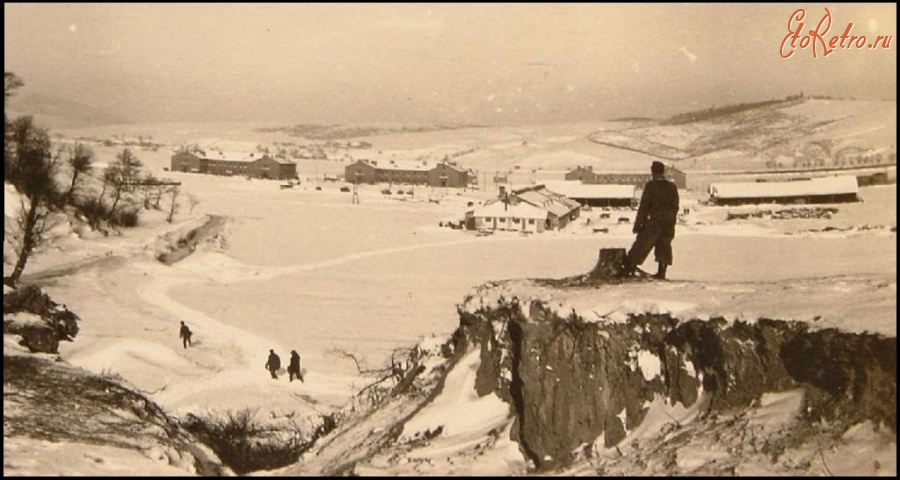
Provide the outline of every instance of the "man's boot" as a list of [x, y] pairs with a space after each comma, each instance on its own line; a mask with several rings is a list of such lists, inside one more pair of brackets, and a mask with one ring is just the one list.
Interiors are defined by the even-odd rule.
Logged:
[[628, 277], [634, 275], [636, 267], [630, 260], [627, 256], [623, 260], [622, 264], [620, 268], [619, 277]]
[[666, 274], [667, 266], [665, 263], [659, 263], [658, 270], [656, 274], [655, 273], [654, 278], [659, 279], [664, 279], [666, 278]]

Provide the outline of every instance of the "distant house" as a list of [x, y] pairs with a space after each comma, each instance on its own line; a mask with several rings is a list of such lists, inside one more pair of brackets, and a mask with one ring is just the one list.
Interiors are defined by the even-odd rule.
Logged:
[[258, 157], [253, 153], [248, 154], [240, 153], [228, 153], [216, 151], [202, 152], [198, 151], [194, 152], [183, 151], [171, 156], [171, 171], [201, 173], [226, 176], [237, 175], [255, 178], [287, 180], [297, 178], [296, 163], [283, 159], [277, 159], [265, 154]]
[[345, 181], [360, 184], [390, 183], [399, 184], [422, 185], [441, 187], [464, 188], [470, 184], [469, 171], [461, 168], [453, 162], [442, 162], [430, 167], [427, 161], [398, 161], [390, 160], [381, 162], [370, 160], [359, 160], [354, 163], [345, 167]]
[[[645, 172], [595, 172], [592, 166], [579, 166], [575, 169], [565, 174], [565, 180], [574, 181], [580, 181], [586, 184], [632, 185], [638, 188], [643, 188], [646, 183], [652, 179], [648, 164]], [[687, 181], [687, 177], [686, 173], [671, 166], [667, 166], [666, 171], [666, 177], [675, 183], [679, 189], [686, 189]]]
[[564, 177], [566, 181], [578, 181], [587, 184], [591, 184], [595, 183], [596, 177], [592, 166], [579, 166], [575, 169], [566, 173]]
[[858, 194], [859, 188], [856, 176], [833, 176], [791, 181], [777, 182], [718, 183], [709, 185], [710, 202], [716, 205], [735, 205], [769, 203], [838, 203], [859, 201]]
[[886, 185], [891, 183], [889, 176], [887, 172], [876, 172], [878, 173], [861, 174], [857, 174], [856, 176], [859, 186]]
[[549, 190], [542, 184], [511, 191], [509, 195], [509, 201], [514, 204], [526, 203], [539, 208], [547, 212], [547, 229], [563, 229], [567, 224], [580, 216], [581, 204], [561, 194]]
[[547, 225], [547, 211], [526, 203], [512, 204], [499, 200], [494, 200], [493, 202], [466, 213], [466, 223], [470, 229], [483, 230], [518, 231], [536, 233], [543, 232]]
[[437, 164], [434, 168], [429, 171], [428, 181], [428, 185], [439, 187], [453, 187], [455, 188], [468, 187], [470, 182], [469, 177], [469, 171], [461, 168], [455, 164], [446, 162], [442, 162]]
[[576, 181], [565, 181], [545, 184], [548, 189], [554, 192], [562, 194], [568, 198], [576, 201], [583, 206], [596, 207], [631, 207], [635, 199], [635, 185], [586, 184]]

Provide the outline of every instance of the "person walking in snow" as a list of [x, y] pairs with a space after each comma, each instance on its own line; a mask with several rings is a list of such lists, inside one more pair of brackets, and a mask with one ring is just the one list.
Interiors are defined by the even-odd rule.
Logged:
[[679, 210], [679, 197], [676, 185], [665, 178], [665, 165], [658, 161], [654, 161], [651, 166], [652, 179], [645, 184], [634, 224], [633, 231], [637, 236], [622, 265], [622, 276], [629, 276], [634, 274], [638, 266], [642, 264], [652, 248], [654, 250], [655, 258], [659, 266], [654, 278], [665, 279], [667, 267], [672, 264], [673, 256], [671, 243], [673, 239]]
[[273, 379], [277, 379], [277, 371], [281, 368], [280, 357], [275, 353], [273, 349], [271, 349], [266, 363], [265, 368], [269, 370]]
[[181, 322], [180, 333], [180, 337], [183, 342], [183, 346], [185, 349], [191, 344], [191, 340], [192, 332], [186, 324], [182, 320]]
[[300, 363], [301, 359], [300, 355], [294, 350], [291, 350], [291, 356], [290, 361], [287, 370], [289, 374], [289, 381], [293, 381], [295, 375], [300, 381], [305, 383], [302, 375]]

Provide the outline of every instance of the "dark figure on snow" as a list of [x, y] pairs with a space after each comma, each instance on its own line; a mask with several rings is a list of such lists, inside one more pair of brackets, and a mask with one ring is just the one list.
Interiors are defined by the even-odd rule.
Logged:
[[673, 263], [672, 245], [679, 208], [679, 197], [676, 185], [672, 182], [665, 179], [665, 167], [661, 162], [653, 161], [651, 168], [652, 178], [644, 187], [632, 232], [638, 234], [624, 261], [623, 275], [633, 275], [637, 267], [643, 263], [652, 248], [655, 253], [655, 259], [659, 266], [654, 278], [665, 279], [667, 267]]
[[266, 363], [265, 368], [269, 370], [273, 379], [277, 379], [277, 371], [281, 368], [280, 357], [274, 352], [275, 351], [271, 349]]
[[182, 339], [185, 350], [191, 344], [191, 340], [192, 332], [186, 324], [181, 320], [180, 335], [181, 340]]
[[295, 376], [302, 382], [304, 382], [304, 379], [302, 375], [300, 363], [301, 359], [300, 355], [294, 350], [292, 350], [291, 355], [290, 362], [287, 370], [289, 374], [289, 381], [293, 381]]

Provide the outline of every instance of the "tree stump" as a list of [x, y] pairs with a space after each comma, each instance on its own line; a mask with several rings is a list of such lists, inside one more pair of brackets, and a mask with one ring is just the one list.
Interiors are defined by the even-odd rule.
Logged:
[[599, 257], [596, 265], [589, 275], [590, 279], [601, 279], [614, 278], [620, 276], [626, 255], [626, 249], [622, 248], [603, 248], [599, 250]]

